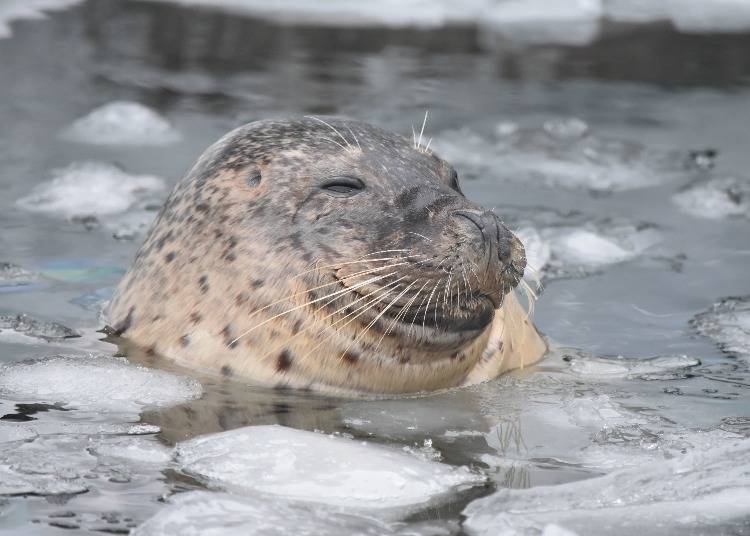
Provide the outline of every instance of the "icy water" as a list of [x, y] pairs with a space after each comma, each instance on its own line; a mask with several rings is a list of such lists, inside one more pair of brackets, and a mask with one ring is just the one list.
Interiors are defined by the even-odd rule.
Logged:
[[[750, 534], [750, 150], [750, 33], [713, 31], [710, 25], [604, 22], [596, 34], [566, 34], [565, 44], [520, 42], [461, 19], [449, 27], [395, 28], [297, 26], [165, 3], [98, 1], [69, 6], [43, 20], [19, 20], [0, 27], [0, 200], [0, 531], [22, 535], [88, 533], [182, 534], [644, 534]], [[344, 400], [265, 390], [141, 366], [142, 358], [131, 352], [128, 362], [95, 331], [103, 326], [100, 311], [168, 191], [207, 145], [234, 126], [259, 118], [309, 114], [345, 114], [409, 135], [427, 110], [430, 145], [457, 166], [465, 195], [497, 210], [522, 237], [545, 285], [533, 317], [554, 348], [543, 363], [473, 388], [383, 401]], [[23, 10], [18, 2], [7, 2], [5, 14]]]

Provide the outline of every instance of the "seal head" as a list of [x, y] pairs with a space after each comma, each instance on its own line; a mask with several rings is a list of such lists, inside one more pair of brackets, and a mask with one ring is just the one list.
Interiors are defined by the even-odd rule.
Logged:
[[410, 392], [460, 384], [485, 351], [496, 311], [521, 279], [526, 263], [523, 245], [493, 213], [468, 200], [461, 191], [455, 169], [436, 154], [407, 139], [365, 123], [327, 117], [285, 121], [262, 121], [239, 127], [210, 147], [173, 191], [115, 295], [109, 312], [116, 331], [134, 342], [181, 363], [275, 385], [358, 392]]

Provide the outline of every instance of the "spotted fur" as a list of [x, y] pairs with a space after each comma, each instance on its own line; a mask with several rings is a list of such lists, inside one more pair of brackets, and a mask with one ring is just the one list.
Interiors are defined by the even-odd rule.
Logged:
[[[526, 262], [522, 244], [495, 216], [465, 198], [458, 187], [454, 169], [431, 151], [414, 145], [401, 137], [365, 123], [331, 118], [307, 118], [299, 120], [254, 122], [234, 130], [207, 149], [184, 179], [175, 187], [117, 289], [108, 314], [117, 334], [185, 366], [271, 385], [350, 393], [390, 393], [424, 391], [482, 381], [541, 357], [547, 347], [512, 295]], [[364, 185], [359, 195], [341, 196], [326, 187], [341, 177], [358, 180]], [[381, 267], [400, 262], [389, 278], [371, 282], [361, 272], [379, 273]], [[357, 306], [374, 304], [356, 318]], [[381, 303], [373, 303], [378, 295], [388, 296]]]

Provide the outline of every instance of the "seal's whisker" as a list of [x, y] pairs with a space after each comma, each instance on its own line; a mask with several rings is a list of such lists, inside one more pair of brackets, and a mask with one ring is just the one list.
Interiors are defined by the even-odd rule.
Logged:
[[462, 262], [461, 266], [462, 272], [462, 276], [464, 280], [465, 286], [465, 293], [466, 301], [468, 302], [470, 298], [469, 297], [469, 293], [470, 285], [466, 276], [466, 271], [465, 266]]
[[[338, 268], [353, 264], [360, 264], [370, 262], [383, 262], [392, 260], [407, 259], [411, 256], [417, 256], [415, 255], [411, 255], [405, 256], [388, 257], [373, 259], [350, 261], [320, 266], [315, 267], [299, 273], [292, 277], [294, 279], [306, 274], [327, 268]], [[404, 262], [403, 264], [408, 264], [408, 262]]]
[[[420, 308], [421, 304], [418, 306], [410, 324], [409, 333], [411, 334], [414, 328], [414, 324]], [[422, 292], [427, 286], [430, 282], [429, 278], [415, 295], [414, 302]], [[426, 294], [421, 303], [423, 303], [427, 296]], [[409, 302], [409, 307], [410, 307], [413, 302]], [[408, 308], [408, 307], [404, 309], [404, 313]]]
[[[354, 321], [369, 310], [373, 308], [387, 296], [393, 292], [392, 290], [388, 290], [378, 298], [366, 303], [334, 323], [333, 326], [340, 321], [344, 320], [353, 315], [347, 322], [340, 326], [330, 333], [316, 345], [303, 355], [304, 359], [335, 335], [342, 329]], [[385, 287], [378, 288], [375, 292], [380, 292], [389, 286], [396, 284], [402, 280], [405, 276], [393, 282]], [[345, 355], [346, 351], [342, 354]]]
[[429, 148], [432, 142], [433, 138], [431, 137], [428, 141], [425, 147], [424, 148], [424, 152], [428, 152], [429, 150]]
[[351, 287], [347, 287], [346, 289], [337, 291], [331, 294], [324, 296], [294, 307], [283, 312], [275, 315], [254, 326], [243, 333], [233, 340], [231, 344], [235, 343], [248, 334], [258, 328], [274, 320], [291, 312], [305, 307], [328, 298], [334, 295], [346, 293], [350, 291], [373, 282], [390, 276], [395, 274], [395, 272], [391, 272], [393, 273], [369, 279], [365, 282], [359, 283]]
[[379, 319], [405, 294], [409, 291], [409, 289], [416, 283], [413, 281], [400, 293], [381, 311], [376, 316], [365, 328], [362, 332], [355, 337], [345, 349], [341, 356], [342, 359], [354, 343], [356, 343], [362, 336], [366, 334]]
[[423, 121], [418, 140], [417, 141], [417, 149], [420, 150], [421, 148], [421, 143], [423, 136], [428, 116], [429, 110], [426, 110], [425, 113]]
[[[425, 330], [426, 318], [429, 307], [429, 304], [436, 290], [442, 279], [443, 278], [439, 278], [432, 290], [428, 299], [427, 304], [425, 308], [422, 324], [423, 331]], [[437, 322], [437, 307], [435, 307], [435, 322]]]
[[[406, 316], [406, 313], [411, 306], [421, 293], [422, 291], [427, 285], [430, 281], [426, 281], [424, 284], [401, 309], [398, 314], [394, 318], [386, 331], [382, 335], [377, 344], [374, 350], [378, 350], [377, 349], [384, 338], [389, 334], [396, 324], [402, 317]], [[422, 279], [417, 279], [414, 283], [418, 283]]]
[[284, 298], [275, 301], [259, 309], [254, 310], [247, 318], [251, 318], [257, 314], [273, 306], [290, 300], [298, 296], [304, 295], [319, 289], [339, 284], [342, 281], [383, 270], [388, 269], [388, 265], [361, 271], [325, 284], [291, 294]]
[[337, 145], [343, 149], [345, 151], [349, 151], [349, 148], [343, 145], [335, 140], [332, 139], [324, 136], [320, 136], [321, 139], [331, 142]]
[[315, 116], [305, 116], [307, 117], [320, 122], [321, 123], [327, 126], [335, 132], [344, 142], [349, 148], [353, 148], [349, 142], [337, 129], [327, 122]]
[[429, 242], [432, 242], [432, 239], [423, 235], [419, 233], [409, 231], [407, 234], [411, 234], [419, 237]]
[[362, 150], [362, 149], [357, 137], [354, 133], [352, 129], [347, 125], [347, 128], [351, 134], [357, 145], [357, 146], [361, 152]]
[[412, 130], [413, 140], [413, 148], [416, 149], [417, 149], [417, 138], [415, 129], [413, 123], [411, 126]]
[[538, 298], [537, 294], [534, 291], [528, 283], [524, 279], [520, 279], [519, 285], [525, 293], [527, 300], [527, 306], [526, 319], [529, 319], [533, 314], [535, 302]]
[[[300, 336], [309, 332], [313, 329], [317, 327], [320, 322], [324, 322], [333, 316], [337, 315], [361, 301], [366, 300], [371, 296], [394, 285], [397, 285], [400, 280], [396, 280], [372, 291], [365, 295], [361, 296], [352, 302], [344, 305], [320, 319], [315, 318], [309, 326], [293, 335], [285, 340], [281, 341], [282, 344], [286, 344]], [[335, 297], [330, 300], [316, 309], [316, 313], [321, 311], [338, 298]], [[330, 326], [334, 326], [351, 315], [351, 313], [342, 318], [331, 323]], [[274, 347], [262, 356], [263, 358], [279, 349], [278, 348]], [[366, 303], [353, 311], [355, 312], [368, 304]]]

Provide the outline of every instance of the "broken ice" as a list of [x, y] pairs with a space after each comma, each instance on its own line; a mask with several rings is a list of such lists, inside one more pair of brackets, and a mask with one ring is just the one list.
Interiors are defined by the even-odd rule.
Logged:
[[579, 353], [565, 358], [568, 362], [572, 371], [582, 376], [598, 377], [623, 378], [637, 377], [652, 374], [661, 374], [683, 370], [701, 364], [698, 359], [686, 356], [660, 356], [648, 358], [626, 358], [622, 356], [604, 357], [595, 357]]
[[601, 534], [604, 527], [612, 535], [628, 534], [655, 535], [670, 532], [691, 534], [734, 533], [747, 519], [750, 496], [750, 438], [720, 447], [696, 451], [668, 460], [614, 472], [606, 476], [554, 486], [546, 486], [520, 490], [506, 489], [468, 504], [463, 513], [466, 517], [464, 528], [472, 535], [521, 534], [539, 534], [548, 523], [554, 523], [581, 536]]
[[734, 217], [742, 217], [750, 219], [750, 181], [733, 177], [717, 178], [693, 185], [673, 196], [672, 200], [680, 209], [689, 214], [706, 219], [718, 219]]
[[711, 307], [708, 311], [698, 314], [691, 320], [691, 324], [698, 333], [711, 338], [718, 344], [722, 351], [750, 360], [750, 295], [741, 297], [730, 297], [722, 299]]
[[177, 141], [180, 137], [167, 120], [161, 116], [155, 111], [139, 103], [126, 101], [115, 101], [102, 106], [94, 110], [87, 115], [77, 120], [67, 129], [63, 133], [64, 138], [77, 142], [104, 145], [164, 145]]
[[54, 322], [41, 321], [24, 314], [6, 315], [8, 314], [0, 314], [0, 333], [7, 331], [12, 331], [30, 337], [40, 338], [48, 341], [81, 337], [80, 333], [61, 324]]
[[341, 508], [369, 509], [408, 508], [425, 505], [482, 482], [484, 478], [466, 469], [424, 460], [395, 449], [343, 438], [272, 425], [250, 427], [199, 437], [177, 445], [177, 459], [184, 471], [212, 485], [237, 493], [259, 492], [291, 499], [324, 503]]
[[311, 536], [321, 534], [333, 536], [355, 534], [365, 536], [376, 536], [394, 534], [387, 524], [374, 519], [355, 515], [332, 512], [320, 507], [283, 502], [277, 498], [271, 499], [260, 496], [241, 497], [224, 493], [195, 491], [173, 496], [167, 506], [132, 532], [132, 536], [182, 536], [186, 534], [197, 534], [209, 536], [244, 536], [248, 535], [283, 536], [290, 534]]
[[197, 381], [177, 376], [163, 371], [132, 365], [123, 359], [107, 357], [73, 357], [59, 356], [31, 362], [10, 363], [0, 367], [0, 397], [13, 400], [32, 400], [36, 402], [63, 403], [66, 407], [88, 410], [121, 413], [139, 413], [143, 407], [172, 405], [201, 396], [202, 388]]
[[504, 181], [534, 182], [550, 187], [561, 187], [571, 189], [586, 189], [599, 194], [654, 186], [671, 180], [684, 173], [680, 158], [675, 154], [656, 151], [634, 142], [599, 138], [588, 133], [588, 125], [579, 119], [571, 119], [546, 122], [542, 128], [521, 128], [508, 132], [495, 132], [493, 136], [485, 136], [468, 129], [444, 132], [438, 135], [433, 145], [441, 156], [475, 175], [485, 175]]

